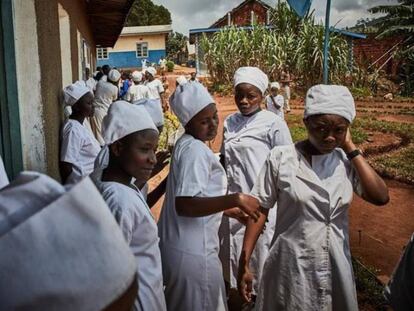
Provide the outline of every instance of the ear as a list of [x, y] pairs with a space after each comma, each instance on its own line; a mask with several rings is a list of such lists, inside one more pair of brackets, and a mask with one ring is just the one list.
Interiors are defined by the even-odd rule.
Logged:
[[121, 141], [117, 141], [110, 145], [110, 147], [111, 153], [118, 157], [121, 155], [123, 149], [123, 145]]

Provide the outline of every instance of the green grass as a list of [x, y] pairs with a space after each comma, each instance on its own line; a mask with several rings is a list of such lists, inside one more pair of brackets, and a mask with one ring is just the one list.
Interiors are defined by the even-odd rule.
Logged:
[[410, 145], [395, 152], [382, 155], [376, 158], [372, 162], [372, 164], [376, 170], [380, 172], [390, 178], [395, 178], [408, 183], [414, 184], [414, 145]]

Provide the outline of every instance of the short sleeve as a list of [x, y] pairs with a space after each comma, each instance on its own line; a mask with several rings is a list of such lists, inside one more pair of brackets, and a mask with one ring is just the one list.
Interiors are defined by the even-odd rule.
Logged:
[[269, 155], [262, 168], [251, 191], [251, 195], [255, 197], [259, 200], [260, 204], [263, 208], [269, 209], [273, 207], [277, 201], [278, 187], [278, 174], [280, 159], [281, 152], [275, 153], [272, 151]]
[[161, 81], [157, 80], [158, 82], [157, 89], [159, 94], [163, 93], [165, 91]]
[[270, 135], [269, 139], [271, 143], [271, 148], [273, 148], [277, 146], [289, 145], [293, 143], [289, 129], [285, 121], [279, 118], [278, 117], [277, 122], [273, 123], [269, 132], [268, 135]]
[[80, 150], [81, 150], [83, 143], [83, 139], [79, 132], [73, 127], [69, 128], [71, 129], [64, 130], [62, 135], [61, 154], [60, 159], [61, 161], [73, 164], [77, 164], [79, 161]]
[[181, 159], [177, 164], [178, 172], [175, 180], [176, 182], [176, 190], [175, 195], [178, 197], [193, 197], [202, 194], [206, 187], [208, 182], [211, 169], [212, 160], [207, 150], [204, 150], [203, 146], [194, 143], [188, 150], [181, 155]]

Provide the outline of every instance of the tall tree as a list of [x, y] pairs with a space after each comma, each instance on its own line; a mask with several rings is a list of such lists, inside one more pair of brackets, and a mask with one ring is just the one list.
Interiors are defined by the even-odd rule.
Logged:
[[403, 95], [412, 96], [414, 93], [414, 0], [398, 0], [398, 4], [392, 5], [382, 5], [373, 7], [368, 10], [372, 13], [385, 13], [386, 15], [379, 24], [379, 31], [378, 38], [389, 37], [398, 35], [404, 37], [404, 41], [400, 49], [400, 56], [404, 62], [402, 67], [403, 71], [401, 74], [403, 81], [402, 85], [403, 87], [402, 91]]
[[178, 55], [181, 51], [185, 51], [187, 44], [188, 38], [182, 34], [178, 32], [174, 32], [168, 36], [167, 45], [166, 43], [167, 56], [169, 59], [173, 59], [176, 60], [178, 56]]
[[172, 24], [171, 15], [168, 9], [161, 5], [156, 5], [150, 0], [135, 0], [135, 1], [130, 11], [129, 15], [127, 19], [126, 26], [142, 26], [157, 25], [161, 25]]

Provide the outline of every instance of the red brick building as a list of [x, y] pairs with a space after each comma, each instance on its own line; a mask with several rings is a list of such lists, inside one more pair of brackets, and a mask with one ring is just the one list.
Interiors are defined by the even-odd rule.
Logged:
[[401, 64], [401, 60], [397, 59], [394, 54], [400, 44], [404, 41], [404, 37], [393, 37], [378, 39], [375, 34], [367, 34], [367, 38], [362, 40], [355, 40], [353, 49], [354, 57], [356, 62], [365, 67], [369, 66], [383, 70], [388, 74], [393, 76], [397, 75], [398, 69]]
[[270, 6], [263, 2], [259, 0], [244, 0], [241, 4], [230, 11], [225, 15], [210, 26], [210, 28], [219, 28], [232, 25], [239, 26], [248, 26], [254, 24], [262, 24], [266, 25], [269, 24], [269, 15], [268, 11], [272, 8]]

